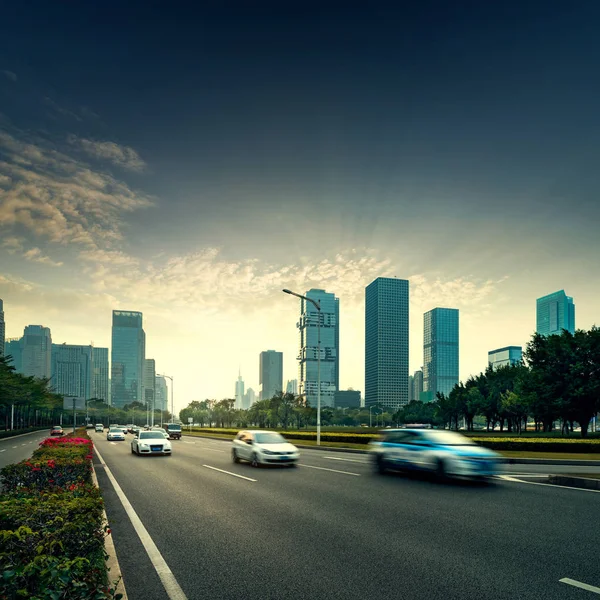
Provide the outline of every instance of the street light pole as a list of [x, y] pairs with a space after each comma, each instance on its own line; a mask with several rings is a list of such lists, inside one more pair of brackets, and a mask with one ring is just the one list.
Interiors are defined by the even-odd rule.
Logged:
[[284, 293], [292, 295], [311, 303], [317, 308], [317, 334], [318, 338], [317, 343], [317, 445], [320, 446], [321, 422], [321, 374], [320, 370], [321, 348], [320, 322], [321, 312], [320, 302], [294, 292], [288, 289], [282, 289]]

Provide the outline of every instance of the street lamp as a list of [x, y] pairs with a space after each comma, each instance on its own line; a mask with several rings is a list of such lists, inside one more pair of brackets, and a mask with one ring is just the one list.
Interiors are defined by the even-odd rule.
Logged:
[[317, 308], [317, 334], [318, 338], [317, 343], [317, 445], [320, 445], [321, 421], [321, 381], [320, 368], [321, 346], [320, 328], [321, 312], [320, 302], [294, 292], [288, 289], [282, 289], [284, 293], [292, 295], [311, 303]]
[[[376, 405], [372, 405], [370, 406], [369, 407], [369, 427], [372, 427], [372, 419], [371, 410], [374, 408], [380, 408], [382, 411], [380, 414], [384, 414], [383, 413], [383, 408], [379, 407]], [[382, 421], [382, 427], [383, 425], [383, 419]]]
[[[162, 374], [163, 375], [158, 374], [159, 377], [164, 377], [170, 379], [171, 383], [171, 407], [172, 419], [174, 420], [175, 416], [174, 415], [174, 392], [173, 394], [174, 388], [173, 377], [168, 375]], [[162, 421], [162, 410], [161, 412], [161, 421]], [[162, 422], [161, 422], [161, 426], [162, 426]]]

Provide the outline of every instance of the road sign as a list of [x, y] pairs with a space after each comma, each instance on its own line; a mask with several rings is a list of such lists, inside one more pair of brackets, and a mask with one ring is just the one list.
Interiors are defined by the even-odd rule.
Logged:
[[188, 417], [188, 423], [191, 423], [189, 424], [193, 423], [193, 417]]
[[[75, 397], [65, 396], [63, 402], [63, 410], [73, 410], [75, 407], [75, 410], [86, 410], [86, 399], [82, 397]], [[72, 404], [75, 400], [75, 406]]]

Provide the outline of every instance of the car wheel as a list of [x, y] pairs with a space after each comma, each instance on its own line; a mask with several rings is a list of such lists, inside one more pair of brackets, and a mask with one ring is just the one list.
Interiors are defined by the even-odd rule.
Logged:
[[257, 453], [254, 452], [252, 455], [251, 460], [251, 465], [254, 467], [260, 467], [260, 462], [259, 462]]
[[444, 462], [442, 459], [438, 459], [436, 466], [436, 475], [439, 481], [444, 481], [448, 478], [447, 477], [446, 467]]
[[383, 456], [379, 455], [376, 457], [375, 464], [375, 468], [377, 473], [381, 474], [385, 474], [387, 471], [387, 467], [386, 462]]
[[235, 463], [239, 463], [240, 461], [240, 460], [235, 449], [232, 449], [232, 461]]
[[141, 456], [140, 455], [139, 447], [136, 447], [136, 452], [137, 456]]

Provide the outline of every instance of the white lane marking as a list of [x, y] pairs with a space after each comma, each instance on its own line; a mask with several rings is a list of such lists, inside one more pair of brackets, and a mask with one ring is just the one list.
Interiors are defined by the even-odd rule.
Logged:
[[182, 439], [183, 443], [190, 444], [196, 444], [196, 442], [194, 441], [189, 441], [183, 440]]
[[[35, 431], [33, 432], [29, 432], [24, 434], [20, 434], [12, 436], [7, 437], [0, 439], [0, 442], [13, 440], [18, 437], [22, 437], [28, 435], [39, 434], [39, 431]], [[46, 439], [44, 438], [46, 437], [42, 438], [40, 439]]]
[[7, 449], [4, 449], [0, 450], [0, 452], [5, 452], [6, 450]]
[[563, 578], [558, 581], [566, 584], [576, 587], [598, 594], [600, 594], [600, 587], [597, 587], [590, 585], [568, 578]]
[[22, 443], [21, 446], [25, 446], [26, 444], [27, 443]]
[[137, 514], [96, 447], [94, 449], [104, 469], [132, 524], [160, 579], [170, 600], [187, 600], [187, 597], [179, 585], [172, 572]]
[[211, 466], [205, 464], [201, 466], [220, 472], [231, 475], [238, 478], [253, 482], [255, 482], [258, 480], [241, 475], [221, 469]]
[[363, 460], [349, 459], [337, 457], [325, 456], [323, 458], [340, 461], [352, 462], [364, 464], [368, 464], [369, 462], [370, 461]]
[[565, 489], [585, 492], [600, 493], [600, 490], [597, 490], [582, 488], [553, 484], [535, 482], [522, 480], [505, 475], [499, 475], [498, 477], [503, 480], [512, 482], [516, 482], [530, 485], [534, 485], [550, 487], [556, 489]]
[[14, 449], [18, 447], [16, 446], [11, 447]]
[[31, 441], [27, 443], [31, 444], [34, 442]]
[[302, 464], [298, 465], [302, 467], [332, 472], [349, 475], [354, 476], [360, 476], [360, 474], [338, 470], [320, 467]]
[[225, 453], [225, 451], [223, 450], [219, 450], [206, 447], [202, 447], [204, 451], [205, 450], [214, 452]]

